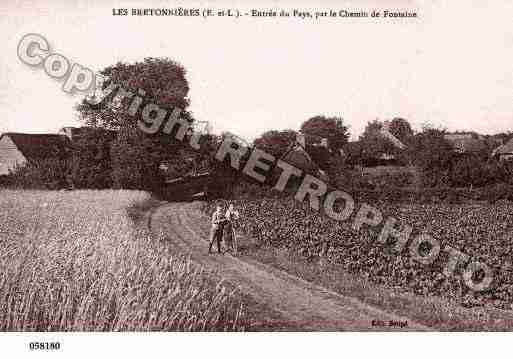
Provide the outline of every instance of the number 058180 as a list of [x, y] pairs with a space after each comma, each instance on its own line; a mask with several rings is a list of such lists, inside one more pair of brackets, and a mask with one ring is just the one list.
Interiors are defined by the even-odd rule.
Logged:
[[29, 349], [32, 350], [59, 350], [60, 348], [60, 343], [58, 342], [30, 342], [29, 345]]

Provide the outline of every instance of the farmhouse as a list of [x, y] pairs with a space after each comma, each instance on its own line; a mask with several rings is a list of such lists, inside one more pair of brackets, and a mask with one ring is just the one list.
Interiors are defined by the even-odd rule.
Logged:
[[504, 161], [511, 160], [513, 159], [513, 139], [512, 139], [507, 142], [507, 143], [502, 145], [495, 149], [492, 153], [492, 157], [496, 158], [500, 161]]
[[34, 134], [12, 133], [5, 133], [0, 136], [0, 175], [6, 175], [17, 166], [23, 166], [28, 162], [51, 158], [66, 158], [69, 154], [71, 148], [71, 144], [68, 137], [56, 134]]
[[379, 150], [374, 149], [367, 141], [363, 140], [355, 141], [347, 143], [343, 150], [340, 150], [342, 156], [344, 156], [349, 162], [358, 161], [364, 167], [389, 166], [397, 166], [396, 152], [400, 151], [404, 151], [407, 147], [404, 143], [395, 136], [390, 130], [390, 121], [384, 121], [382, 127], [375, 133], [378, 138], [385, 139], [389, 145], [385, 146], [380, 146]]

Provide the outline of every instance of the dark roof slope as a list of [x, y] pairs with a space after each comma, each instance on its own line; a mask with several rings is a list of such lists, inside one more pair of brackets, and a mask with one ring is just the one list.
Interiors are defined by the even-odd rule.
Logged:
[[98, 133], [107, 134], [115, 136], [118, 132], [114, 130], [110, 130], [99, 127], [84, 126], [82, 127], [76, 127], [66, 126], [68, 127], [64, 127], [60, 130], [60, 134], [64, 134], [66, 135], [71, 134], [72, 137], [78, 137], [90, 135], [94, 135]]
[[307, 152], [301, 147], [297, 148], [294, 148], [288, 151], [283, 155], [281, 159], [286, 162], [308, 173], [314, 173], [319, 168], [313, 161]]
[[494, 150], [493, 155], [506, 155], [513, 154], [513, 139], [512, 139], [505, 144], [501, 146], [500, 146]]
[[34, 134], [12, 133], [5, 133], [1, 136], [8, 136], [22, 153], [28, 161], [52, 158], [63, 158], [67, 157], [71, 148], [71, 144], [69, 140], [66, 136], [54, 134]]

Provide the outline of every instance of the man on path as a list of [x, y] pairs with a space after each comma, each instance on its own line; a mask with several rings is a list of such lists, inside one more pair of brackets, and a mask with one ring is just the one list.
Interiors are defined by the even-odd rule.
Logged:
[[212, 253], [212, 247], [215, 241], [217, 244], [218, 253], [221, 254], [221, 243], [223, 234], [225, 219], [223, 214], [221, 205], [218, 204], [216, 207], [216, 211], [213, 213], [211, 222], [212, 224], [211, 236], [210, 241], [208, 254]]
[[225, 229], [226, 230], [225, 241], [227, 248], [227, 250], [231, 250], [233, 255], [237, 255], [237, 241], [235, 233], [236, 220], [240, 219], [239, 218], [239, 212], [235, 210], [233, 204], [230, 204], [228, 209], [225, 215], [226, 222]]

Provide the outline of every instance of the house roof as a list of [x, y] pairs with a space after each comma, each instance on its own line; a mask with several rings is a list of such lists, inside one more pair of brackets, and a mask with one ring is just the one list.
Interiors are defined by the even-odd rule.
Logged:
[[73, 137], [78, 137], [97, 133], [99, 132], [112, 135], [116, 135], [117, 131], [105, 129], [104, 128], [96, 127], [85, 126], [81, 127], [73, 127], [67, 126], [69, 127], [63, 127], [59, 132], [59, 134], [70, 135]]
[[36, 160], [50, 158], [62, 158], [66, 156], [71, 147], [71, 144], [69, 140], [66, 136], [55, 134], [35, 134], [13, 133], [5, 133], [0, 136], [0, 139], [5, 136], [10, 138], [27, 160]]
[[385, 121], [380, 131], [380, 133], [383, 137], [387, 139], [396, 147], [402, 150], [404, 150], [407, 146], [394, 135], [391, 133], [390, 128], [390, 121]]
[[513, 139], [512, 139], [505, 144], [500, 146], [493, 151], [492, 156], [501, 155], [513, 154]]
[[92, 131], [94, 131], [94, 129], [95, 128], [86, 126], [80, 127], [76, 127], [66, 126], [68, 127], [64, 127], [59, 131], [62, 133], [70, 132], [73, 135], [79, 135]]

